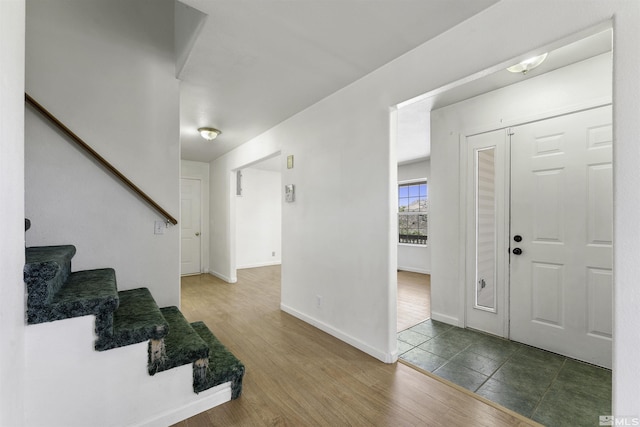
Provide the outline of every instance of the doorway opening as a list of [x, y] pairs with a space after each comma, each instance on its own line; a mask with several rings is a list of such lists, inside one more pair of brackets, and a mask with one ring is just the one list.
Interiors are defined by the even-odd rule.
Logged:
[[202, 221], [203, 221], [202, 208], [203, 183], [201, 177], [181, 177], [181, 219], [180, 223], [181, 235], [181, 276], [201, 274], [203, 271], [202, 266], [203, 232]]
[[181, 160], [180, 196], [180, 207], [181, 215], [179, 223], [180, 230], [181, 276], [195, 275], [203, 273], [209, 273], [210, 266], [209, 261], [209, 248], [210, 236], [209, 227], [210, 167], [209, 163]]
[[429, 240], [430, 146], [429, 140], [430, 116], [429, 110], [416, 108], [398, 109], [396, 117], [396, 148], [398, 165], [397, 172], [398, 199], [397, 204], [398, 226], [397, 253], [397, 331], [403, 331], [431, 318], [430, 299], [431, 250]]
[[236, 183], [235, 202], [235, 259], [236, 269], [242, 269], [281, 264], [281, 243], [282, 203], [281, 190], [282, 186], [281, 171], [281, 156], [278, 154], [240, 168], [236, 172]]
[[[513, 127], [612, 104], [612, 32], [609, 25], [593, 29], [581, 40], [572, 39], [549, 50], [547, 60], [537, 69], [524, 74], [510, 74], [503, 69], [468, 84], [460, 84], [449, 90], [438, 90], [398, 106], [398, 114], [405, 108], [423, 108], [431, 114], [431, 168], [434, 185], [430, 197], [430, 241], [432, 250], [431, 321], [420, 328], [412, 328], [411, 333], [400, 332], [398, 346], [400, 358], [536, 420], [536, 411], [553, 404], [553, 391], [564, 386], [551, 380], [543, 385], [530, 383], [529, 391], [538, 386], [545, 389], [538, 397], [522, 392], [514, 384], [510, 375], [519, 372], [549, 370], [556, 379], [566, 378], [562, 370], [570, 366], [582, 369], [587, 365], [576, 360], [579, 356], [560, 352], [542, 342], [534, 345], [553, 351], [549, 352], [503, 339], [510, 338], [509, 290], [516, 284], [509, 282], [509, 256], [501, 265], [497, 257], [516, 247], [512, 241], [510, 205], [506, 179], [511, 177], [509, 170], [498, 172], [492, 166], [511, 163], [511, 153], [507, 150], [498, 155], [497, 144], [479, 144], [469, 158], [468, 137], [502, 129], [502, 141], [509, 141], [508, 130]], [[599, 266], [592, 268], [591, 286], [583, 289], [591, 299], [607, 300], [607, 308], [600, 307], [588, 321], [585, 335], [595, 336], [611, 349], [612, 284], [608, 279], [613, 269]], [[525, 299], [538, 298], [539, 317], [527, 320], [531, 323], [547, 323], [551, 327], [562, 328], [560, 317], [567, 313], [561, 305], [567, 301], [561, 279], [570, 273], [552, 262], [540, 261], [538, 273], [557, 273], [554, 285], [540, 290], [542, 295], [526, 294]], [[589, 396], [591, 407], [611, 407], [611, 371], [591, 366], [595, 370], [590, 373], [604, 392], [597, 396]], [[607, 199], [612, 193], [612, 186], [603, 184], [612, 168], [600, 161], [588, 172], [593, 172], [593, 184], [588, 187], [596, 192], [601, 188]], [[543, 153], [545, 142], [550, 150], [545, 155], [553, 156], [556, 133], [546, 132], [537, 140], [538, 152]], [[595, 256], [610, 259], [611, 240], [595, 239], [593, 246], [600, 251]], [[612, 208], [604, 213], [597, 213], [596, 230], [599, 235], [612, 225], [601, 226], [600, 220], [612, 217]], [[473, 317], [492, 317], [497, 326], [493, 331], [478, 325]], [[469, 247], [479, 247], [476, 243], [484, 244], [489, 258], [482, 260], [469, 252]], [[608, 125], [601, 123], [587, 126], [593, 137]], [[489, 205], [491, 215], [478, 222], [478, 213]], [[529, 190], [524, 196], [543, 194], [538, 187]], [[536, 358], [540, 363], [539, 368], [523, 367]], [[608, 145], [612, 140], [592, 138], [597, 144]], [[589, 307], [580, 307], [575, 310], [584, 314]], [[483, 330], [491, 334], [473, 331], [469, 327]], [[573, 406], [564, 399], [560, 399], [565, 406]], [[476, 178], [469, 187], [469, 176]], [[522, 245], [518, 250], [531, 251]], [[536, 401], [532, 407], [524, 403]], [[505, 205], [498, 206], [499, 197]]]
[[231, 235], [230, 255], [232, 276], [237, 279], [239, 271], [245, 277], [264, 275], [281, 282], [282, 244], [282, 159], [280, 151], [231, 171], [231, 186], [230, 199], [231, 219], [230, 223]]

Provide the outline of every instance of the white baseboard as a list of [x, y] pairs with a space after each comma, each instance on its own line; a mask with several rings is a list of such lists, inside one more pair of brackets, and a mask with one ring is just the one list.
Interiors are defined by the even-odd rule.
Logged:
[[133, 426], [138, 427], [162, 427], [172, 425], [210, 409], [227, 402], [231, 400], [231, 382], [226, 382], [203, 392], [198, 395], [199, 398], [195, 399], [191, 402], [178, 408], [174, 408], [161, 414], [155, 418], [144, 421]]
[[309, 316], [282, 303], [279, 308], [283, 311], [335, 337], [385, 363], [394, 363], [397, 359], [397, 354], [389, 353], [376, 349], [361, 341], [319, 320]]
[[236, 268], [239, 269], [244, 269], [261, 267], [277, 265], [281, 265], [281, 261], [279, 260], [277, 261], [272, 261], [268, 262], [256, 263], [241, 265], [237, 265]]
[[461, 327], [465, 327], [462, 325], [460, 325], [460, 321], [458, 318], [440, 313], [432, 311], [431, 314], [431, 319], [445, 323], [451, 325]]
[[412, 272], [424, 274], [431, 274], [431, 272], [430, 270], [412, 267], [397, 266], [397, 270]]
[[232, 278], [214, 271], [209, 271], [208, 275], [209, 274], [219, 278], [229, 283], [236, 283], [237, 281], [237, 277], [234, 277]]

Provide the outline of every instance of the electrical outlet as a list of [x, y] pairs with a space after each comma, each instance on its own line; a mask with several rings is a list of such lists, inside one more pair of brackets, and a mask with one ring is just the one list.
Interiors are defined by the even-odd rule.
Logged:
[[272, 257], [275, 257], [276, 256], [276, 252], [274, 250], [272, 253]]
[[318, 295], [316, 297], [316, 306], [317, 308], [321, 308], [322, 306], [322, 296]]

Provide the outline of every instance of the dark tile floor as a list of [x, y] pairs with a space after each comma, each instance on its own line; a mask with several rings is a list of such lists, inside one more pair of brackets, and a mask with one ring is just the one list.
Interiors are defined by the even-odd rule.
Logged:
[[599, 426], [599, 416], [611, 414], [611, 371], [528, 346], [470, 330], [458, 328], [437, 321], [427, 320], [398, 334], [398, 346], [400, 359], [448, 380], [499, 404], [547, 426]]

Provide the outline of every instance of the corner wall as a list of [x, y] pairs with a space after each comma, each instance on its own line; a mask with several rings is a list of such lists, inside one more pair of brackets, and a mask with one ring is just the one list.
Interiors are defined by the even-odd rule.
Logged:
[[0, 426], [24, 426], [25, 328], [25, 287], [22, 273], [25, 261], [24, 242], [24, 62], [25, 40], [25, 0], [0, 1], [0, 237], [0, 309]]
[[[27, 3], [26, 68], [26, 90], [30, 94], [172, 215], [178, 219], [180, 210], [179, 191], [179, 95], [173, 51], [174, 1], [132, 1], [66, 0], [61, 2], [36, 1]], [[154, 222], [164, 220], [155, 211], [63, 137], [31, 109], [26, 108], [26, 213], [33, 225], [27, 236], [28, 246], [70, 244], [77, 246], [77, 254], [72, 261], [74, 270], [115, 267], [119, 289], [149, 287], [160, 306], [179, 304], [179, 227], [170, 226], [160, 235], [154, 234]]]

